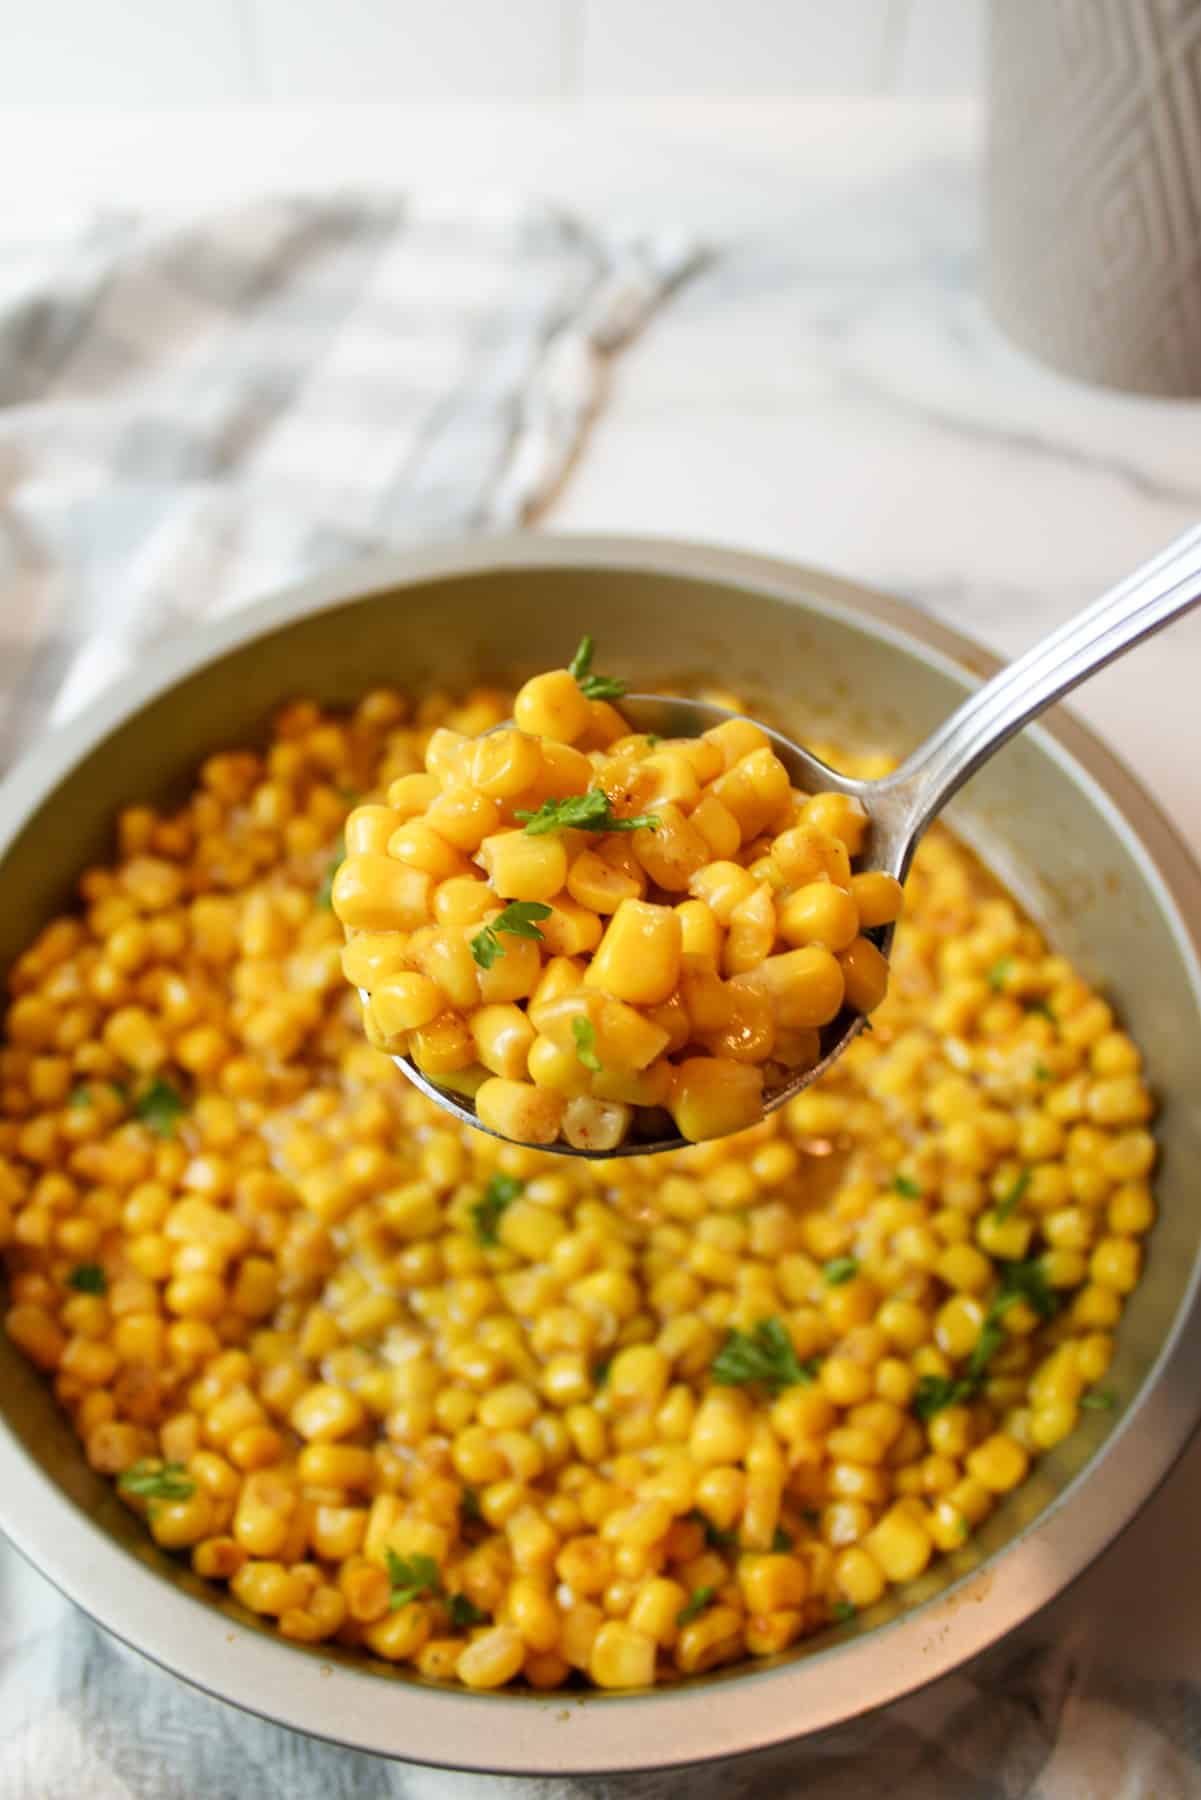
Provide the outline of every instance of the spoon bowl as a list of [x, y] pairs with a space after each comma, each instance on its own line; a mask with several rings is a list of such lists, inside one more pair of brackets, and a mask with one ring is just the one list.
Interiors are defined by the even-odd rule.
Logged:
[[[808, 793], [833, 791], [858, 799], [868, 812], [869, 829], [860, 867], [904, 879], [922, 833], [966, 781], [1022, 727], [1087, 678], [1201, 602], [1201, 528], [1186, 533], [1087, 608], [1049, 634], [967, 699], [936, 732], [890, 775], [871, 782], [844, 776], [774, 729], [759, 723], [797, 790]], [[738, 715], [718, 706], [688, 698], [630, 694], [621, 698], [621, 711], [633, 730], [666, 738], [691, 737]], [[864, 1016], [846, 1007], [822, 1032], [820, 1060], [764, 1096], [764, 1112], [773, 1111], [821, 1077], [864, 1026]], [[471, 1102], [431, 1082], [407, 1057], [396, 1056], [397, 1068], [436, 1104], [462, 1122], [499, 1137], [480, 1122]], [[561, 1142], [537, 1147], [561, 1154], [593, 1158], [661, 1153], [687, 1147], [684, 1138], [666, 1131], [662, 1136], [627, 1141], [611, 1151], [588, 1151]], [[886, 957], [891, 949], [894, 925], [869, 933]]]
[[[769, 726], [759, 724], [788, 773], [795, 788], [806, 793], [835, 791], [859, 798], [868, 808], [871, 819], [865, 867], [889, 868], [888, 806], [875, 798], [887, 784], [858, 780], [839, 774], [822, 761]], [[693, 737], [738, 715], [728, 709], [692, 698], [629, 694], [620, 699], [621, 712], [633, 731], [668, 738]], [[845, 1006], [833, 1021], [821, 1030], [821, 1060], [764, 1095], [764, 1112], [774, 1111], [823, 1074], [864, 1026], [864, 1016]], [[436, 1084], [405, 1055], [392, 1057], [400, 1071], [431, 1100], [460, 1121], [490, 1135], [501, 1136], [480, 1122], [472, 1101]], [[593, 1159], [658, 1153], [687, 1148], [687, 1139], [668, 1133], [654, 1138], [631, 1138], [612, 1150], [600, 1152], [577, 1148], [562, 1141], [541, 1147], [556, 1154]], [[887, 956], [895, 927], [891, 924], [869, 934]], [[504, 730], [511, 720], [491, 729]], [[364, 989], [359, 992], [365, 1003], [368, 997]]]

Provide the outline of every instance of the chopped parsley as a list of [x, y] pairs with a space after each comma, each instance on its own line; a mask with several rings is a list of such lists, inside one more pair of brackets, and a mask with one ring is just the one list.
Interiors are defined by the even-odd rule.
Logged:
[[976, 1391], [975, 1384], [966, 1378], [956, 1378], [928, 1375], [920, 1378], [910, 1402], [911, 1410], [920, 1421], [926, 1422], [944, 1408], [970, 1399]]
[[477, 1521], [482, 1518], [479, 1497], [475, 1489], [470, 1486], [464, 1486], [461, 1494], [460, 1507], [463, 1517], [468, 1520]]
[[602, 1065], [595, 1049], [595, 1029], [591, 1021], [583, 1017], [574, 1017], [571, 1023], [577, 1059], [583, 1067], [594, 1073], [602, 1073]]
[[118, 1487], [127, 1493], [148, 1498], [174, 1501], [188, 1499], [194, 1492], [195, 1484], [181, 1461], [160, 1461], [145, 1458], [140, 1459], [123, 1472], [118, 1479]]
[[1048, 1284], [1039, 1261], [1033, 1260], [1000, 1262], [1001, 1283], [989, 1306], [976, 1343], [969, 1357], [964, 1374], [958, 1377], [924, 1376], [919, 1381], [911, 1401], [911, 1409], [920, 1420], [926, 1421], [945, 1407], [970, 1400], [980, 1391], [992, 1359], [1005, 1343], [1007, 1335], [1001, 1322], [1003, 1314], [1013, 1305], [1025, 1301], [1044, 1322], [1053, 1317], [1059, 1308], [1058, 1298]]
[[711, 1548], [727, 1550], [737, 1548], [737, 1536], [735, 1532], [720, 1527], [713, 1522], [699, 1509], [694, 1508], [688, 1516], [703, 1529], [706, 1542]]
[[156, 1077], [138, 1096], [134, 1103], [134, 1115], [149, 1127], [155, 1135], [166, 1138], [174, 1135], [178, 1122], [187, 1109], [185, 1099], [172, 1084], [164, 1078]]
[[71, 1270], [67, 1278], [68, 1285], [77, 1292], [93, 1295], [104, 1295], [107, 1291], [107, 1281], [103, 1268], [97, 1263], [81, 1263]]
[[599, 833], [629, 831], [645, 828], [653, 831], [658, 829], [660, 821], [656, 815], [650, 814], [621, 817], [614, 814], [608, 795], [600, 788], [591, 788], [584, 794], [547, 799], [536, 813], [518, 809], [513, 816], [523, 822], [526, 835], [542, 835], [562, 829], [578, 829]]
[[457, 1629], [463, 1630], [485, 1623], [489, 1615], [477, 1606], [464, 1593], [455, 1593], [449, 1597], [448, 1608], [451, 1625]]
[[703, 1586], [694, 1590], [684, 1607], [678, 1612], [676, 1622], [682, 1628], [704, 1612], [714, 1599], [717, 1590], [712, 1586]]
[[471, 1213], [478, 1241], [485, 1246], [496, 1246], [499, 1242], [497, 1228], [502, 1214], [523, 1190], [524, 1184], [516, 1178], [501, 1174], [495, 1174], [490, 1177], [481, 1199], [472, 1205]]
[[552, 909], [544, 903], [535, 901], [511, 901], [490, 924], [483, 927], [469, 942], [473, 958], [479, 966], [486, 970], [507, 953], [500, 941], [500, 934], [541, 941], [544, 936], [536, 922], [549, 917]]
[[603, 677], [592, 673], [591, 667], [595, 651], [595, 639], [589, 634], [584, 634], [568, 670], [587, 699], [595, 700], [609, 700], [620, 699], [627, 691], [625, 683], [619, 679]]
[[1089, 1410], [1104, 1411], [1113, 1410], [1118, 1402], [1118, 1397], [1115, 1391], [1111, 1389], [1103, 1389], [1087, 1393], [1081, 1397], [1080, 1403], [1081, 1407]]
[[439, 1597], [442, 1591], [439, 1567], [434, 1559], [422, 1553], [416, 1553], [404, 1558], [388, 1547], [385, 1551], [385, 1560], [391, 1588], [389, 1599], [390, 1610], [396, 1610], [418, 1599]]
[[840, 1286], [852, 1280], [858, 1272], [859, 1266], [857, 1258], [852, 1255], [845, 1255], [828, 1260], [823, 1266], [822, 1274], [826, 1283], [831, 1286]]
[[803, 1363], [799, 1360], [783, 1323], [776, 1317], [759, 1320], [748, 1333], [731, 1327], [711, 1365], [710, 1379], [720, 1385], [761, 1385], [773, 1394], [788, 1386], [813, 1383], [818, 1363], [815, 1357]]
[[650, 733], [646, 735], [646, 743], [649, 749], [654, 749], [662, 740], [659, 734]]
[[1028, 1013], [1044, 1017], [1053, 1023], [1057, 1022], [1055, 1013], [1048, 1002], [1042, 998], [1026, 1002], [1026, 1009]]
[[857, 1614], [857, 1608], [850, 1602], [843, 1600], [838, 1600], [831, 1605], [831, 1616], [835, 1621], [844, 1622], [854, 1618]]
[[315, 898], [316, 905], [325, 910], [332, 910], [332, 888], [337, 872], [347, 853], [344, 835], [340, 835], [336, 841], [334, 850], [317, 891]]
[[1035, 1063], [1033, 1072], [1036, 1079], [1040, 1082], [1046, 1082], [1053, 1079], [1052, 1072], [1041, 1060]]
[[997, 1221], [1003, 1222], [1010, 1217], [1030, 1186], [1031, 1172], [1027, 1167], [1020, 1171], [1009, 1189], [997, 1204], [994, 1210]]
[[777, 1525], [773, 1537], [771, 1548], [774, 1553], [787, 1553], [793, 1549], [793, 1537], [783, 1526]]
[[599, 1360], [591, 1367], [591, 1378], [594, 1385], [599, 1388], [604, 1386], [608, 1380], [613, 1358], [610, 1356]]
[[1003, 991], [1014, 966], [1013, 959], [1009, 957], [1003, 957], [993, 964], [987, 974], [988, 985], [995, 994]]
[[892, 1187], [895, 1192], [903, 1197], [913, 1199], [921, 1198], [922, 1190], [919, 1184], [903, 1174], [899, 1173], [893, 1176]]

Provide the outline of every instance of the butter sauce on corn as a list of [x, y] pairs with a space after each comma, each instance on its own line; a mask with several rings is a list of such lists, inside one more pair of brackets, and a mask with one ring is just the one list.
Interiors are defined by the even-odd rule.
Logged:
[[481, 1124], [512, 1141], [607, 1151], [634, 1137], [663, 1137], [665, 1111], [691, 1142], [737, 1133], [762, 1117], [764, 1095], [820, 1060], [820, 1032], [846, 1007], [869, 1013], [886, 993], [887, 963], [868, 933], [893, 922], [901, 910], [900, 884], [880, 871], [851, 872], [868, 824], [861, 804], [840, 794], [799, 794], [758, 726], [735, 718], [693, 739], [661, 740], [632, 732], [616, 707], [623, 684], [592, 673], [593, 641], [586, 636], [571, 666], [532, 677], [514, 698], [513, 727], [472, 740], [443, 729], [430, 738], [421, 775], [406, 774], [388, 789], [388, 806], [364, 805], [350, 815], [346, 857], [332, 885], [332, 905], [348, 933], [347, 977], [367, 994], [365, 1018], [370, 1041], [473, 1100]]
[[[383, 812], [421, 823], [458, 748], [512, 713], [510, 696], [481, 688], [463, 698], [370, 693], [347, 719], [300, 701], [278, 715], [267, 750], [213, 755], [178, 812], [133, 805], [120, 815], [118, 860], [83, 873], [78, 911], [51, 921], [13, 967], [0, 1050], [0, 1221], [8, 1335], [52, 1384], [93, 1468], [109, 1477], [155, 1541], [296, 1643], [330, 1642], [469, 1688], [639, 1687], [778, 1651], [862, 1609], [967, 1542], [1038, 1456], [1071, 1433], [1083, 1408], [1112, 1406], [1112, 1340], [1153, 1222], [1151, 1109], [1138, 1050], [1101, 999], [942, 830], [919, 846], [886, 998], [873, 1025], [820, 1084], [737, 1136], [656, 1158], [571, 1163], [451, 1126], [362, 1036], [346, 979], [391, 987], [432, 1058], [473, 1052], [441, 1024], [443, 987], [463, 964], [431, 954], [420, 970], [398, 959], [392, 925], [342, 938], [322, 893], [352, 793], [369, 796], [347, 825], [346, 851], [375, 855], [409, 895], [424, 871], [369, 846]], [[577, 991], [555, 951], [539, 1052], [569, 1106], [653, 1104], [655, 1055], [594, 1097], [561, 1001]], [[719, 866], [703, 896], [678, 902], [681, 937], [703, 958], [688, 1005], [700, 1013], [748, 871], [731, 860], [729, 825], [712, 811]], [[571, 861], [580, 908], [641, 897], [629, 834]], [[535, 748], [519, 733], [475, 743], [486, 798], [529, 790]], [[438, 869], [436, 917], [478, 932], [477, 877], [415, 832]], [[506, 936], [504, 957], [471, 975], [504, 1018], [533, 975], [537, 944]], [[636, 1007], [642, 1030], [679, 1035], [669, 1001], [612, 1002]], [[771, 853], [803, 888], [805, 827]], [[617, 1029], [598, 1011], [594, 1041], [602, 1060]], [[692, 791], [677, 766], [672, 806]]]

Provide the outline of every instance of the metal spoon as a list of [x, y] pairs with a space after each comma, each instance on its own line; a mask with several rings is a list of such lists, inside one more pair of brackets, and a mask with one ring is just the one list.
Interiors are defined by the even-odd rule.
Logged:
[[[1201, 528], [1197, 526], [1004, 669], [968, 699], [890, 775], [866, 782], [842, 775], [770, 727], [762, 727], [797, 788], [805, 792], [834, 791], [858, 798], [867, 808], [871, 827], [860, 865], [904, 878], [921, 834], [969, 778], [1023, 726], [1100, 669], [1201, 602]], [[668, 737], [694, 736], [734, 715], [717, 706], [689, 699], [627, 694], [619, 704], [633, 730]], [[820, 1061], [765, 1097], [765, 1111], [773, 1111], [821, 1076], [863, 1027], [863, 1016], [846, 1009], [824, 1030]], [[437, 1086], [405, 1057], [395, 1057], [398, 1067], [429, 1099], [461, 1121], [483, 1131], [471, 1102]], [[686, 1147], [682, 1137], [668, 1136], [646, 1141], [628, 1141], [602, 1156], [658, 1153]], [[563, 1143], [540, 1147], [564, 1155], [597, 1156]], [[887, 954], [894, 934], [891, 925], [878, 934], [881, 949]]]

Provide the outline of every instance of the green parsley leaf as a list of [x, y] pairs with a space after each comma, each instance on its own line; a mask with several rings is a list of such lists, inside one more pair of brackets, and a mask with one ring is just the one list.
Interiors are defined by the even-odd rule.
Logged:
[[472, 1205], [471, 1212], [478, 1241], [485, 1246], [496, 1246], [499, 1242], [497, 1229], [502, 1213], [523, 1192], [524, 1183], [513, 1177], [495, 1173], [489, 1180], [481, 1199]]
[[857, 1616], [857, 1608], [851, 1603], [844, 1600], [834, 1602], [831, 1606], [831, 1617], [838, 1622], [845, 1622]]
[[1089, 1410], [1104, 1411], [1113, 1410], [1118, 1402], [1118, 1397], [1115, 1391], [1111, 1389], [1104, 1389], [1087, 1393], [1081, 1397], [1080, 1403], [1081, 1407]]
[[822, 1272], [825, 1282], [832, 1287], [842, 1285], [853, 1279], [858, 1272], [859, 1266], [858, 1259], [851, 1254], [831, 1259], [824, 1264]]
[[661, 735], [652, 733], [646, 735], [646, 741], [648, 748], [654, 749], [662, 740]]
[[771, 1548], [774, 1553], [788, 1553], [793, 1547], [793, 1539], [790, 1533], [781, 1526], [777, 1525], [773, 1537]]
[[67, 1279], [68, 1285], [77, 1292], [95, 1295], [104, 1295], [107, 1291], [107, 1281], [103, 1268], [95, 1263], [81, 1263], [72, 1269]]
[[347, 853], [344, 835], [339, 835], [333, 852], [315, 896], [315, 904], [325, 910], [332, 910], [332, 887], [337, 872]]
[[595, 1387], [602, 1387], [607, 1383], [613, 1359], [611, 1356], [598, 1360], [591, 1368], [591, 1378]]
[[450, 1596], [448, 1606], [451, 1625], [460, 1631], [486, 1622], [489, 1615], [477, 1606], [464, 1593], [456, 1593]]
[[891, 1183], [893, 1190], [901, 1196], [912, 1199], [922, 1198], [922, 1190], [919, 1184], [902, 1174], [895, 1174]]
[[990, 989], [995, 993], [1002, 993], [1014, 965], [1012, 957], [1002, 957], [988, 971], [987, 978]]
[[1048, 1002], [1042, 999], [1026, 1001], [1026, 1009], [1028, 1013], [1044, 1017], [1052, 1022], [1057, 1023], [1056, 1015]]
[[569, 671], [586, 697], [590, 699], [614, 700], [623, 697], [627, 690], [624, 682], [618, 679], [598, 676], [590, 672], [595, 649], [595, 641], [591, 635], [585, 634], [569, 667]]
[[759, 1320], [749, 1333], [731, 1327], [711, 1365], [710, 1379], [720, 1385], [762, 1385], [773, 1394], [788, 1386], [812, 1383], [816, 1373], [817, 1359], [802, 1363], [798, 1358], [783, 1323], [776, 1317]]
[[970, 1534], [970, 1525], [968, 1520], [964, 1514], [960, 1513], [957, 1515], [956, 1528], [961, 1540], [966, 1540]]
[[712, 1586], [703, 1586], [694, 1590], [685, 1606], [678, 1612], [676, 1622], [682, 1628], [705, 1611], [715, 1597], [716, 1589]]
[[128, 1493], [154, 1499], [181, 1500], [189, 1498], [194, 1492], [195, 1484], [181, 1461], [160, 1462], [156, 1459], [141, 1458], [118, 1477], [118, 1487]]
[[461, 1491], [460, 1508], [462, 1514], [465, 1519], [476, 1521], [481, 1519], [482, 1515], [478, 1493], [471, 1486], [465, 1485]]
[[173, 1136], [179, 1120], [187, 1109], [185, 1100], [176, 1088], [164, 1078], [156, 1077], [138, 1096], [134, 1104], [134, 1115], [147, 1125], [154, 1134], [164, 1138]]
[[419, 1598], [440, 1596], [442, 1592], [439, 1567], [434, 1559], [422, 1553], [414, 1553], [406, 1559], [389, 1548], [385, 1550], [385, 1560], [391, 1588], [388, 1607], [394, 1611]]
[[968, 1359], [967, 1376], [972, 1396], [976, 1392], [994, 1355], [1005, 1345], [1007, 1334], [1000, 1323], [1000, 1314], [1004, 1307], [997, 1305], [986, 1316], [977, 1340]]
[[648, 829], [653, 831], [659, 829], [660, 819], [652, 814], [621, 817], [614, 815], [609, 797], [600, 788], [593, 788], [582, 794], [546, 800], [536, 813], [523, 810], [515, 811], [514, 818], [524, 822], [526, 835], [542, 835], [562, 829], [578, 829], [601, 833]]
[[544, 903], [535, 901], [511, 901], [490, 924], [483, 927], [470, 941], [471, 953], [478, 966], [487, 970], [507, 953], [500, 941], [500, 933], [540, 941], [544, 937], [536, 922], [548, 918], [552, 909]]
[[975, 1391], [975, 1385], [968, 1379], [928, 1375], [920, 1378], [910, 1403], [911, 1410], [920, 1421], [926, 1422], [945, 1407], [959, 1403], [972, 1397]]
[[602, 1072], [602, 1065], [595, 1049], [595, 1028], [589, 1019], [577, 1016], [571, 1020], [573, 1038], [575, 1042], [577, 1059], [583, 1067], [594, 1073]]
[[1006, 1261], [1001, 1263], [1001, 1292], [990, 1309], [998, 1313], [1019, 1300], [1025, 1300], [1043, 1321], [1050, 1320], [1058, 1312], [1060, 1304], [1058, 1297], [1048, 1283], [1041, 1263], [1037, 1258], [1024, 1261]]
[[1052, 1072], [1041, 1060], [1035, 1063], [1033, 1072], [1037, 1080], [1041, 1082], [1046, 1082], [1053, 1079]]
[[1032, 1176], [1029, 1168], [1024, 1168], [1020, 1172], [1009, 1189], [995, 1207], [995, 1218], [1002, 1223], [1009, 1218], [1029, 1188]]
[[990, 1303], [975, 1345], [968, 1359], [965, 1373], [958, 1377], [924, 1376], [919, 1381], [909, 1406], [916, 1417], [924, 1422], [947, 1406], [971, 1400], [980, 1391], [992, 1359], [1005, 1344], [1008, 1336], [1001, 1322], [1004, 1311], [1021, 1301], [1027, 1302], [1044, 1321], [1053, 1318], [1059, 1307], [1058, 1297], [1048, 1284], [1040, 1263], [1033, 1259], [1025, 1262], [1009, 1261], [999, 1263], [1000, 1286]]
[[737, 1536], [735, 1532], [719, 1527], [698, 1509], [694, 1507], [687, 1516], [702, 1526], [707, 1544], [713, 1549], [732, 1549], [737, 1547]]

